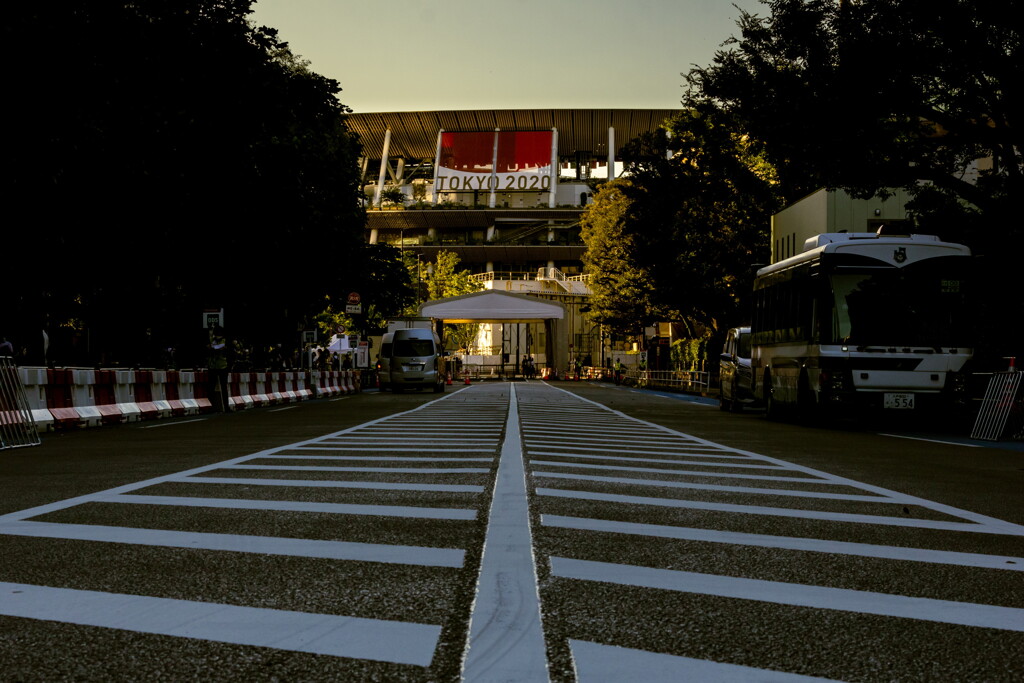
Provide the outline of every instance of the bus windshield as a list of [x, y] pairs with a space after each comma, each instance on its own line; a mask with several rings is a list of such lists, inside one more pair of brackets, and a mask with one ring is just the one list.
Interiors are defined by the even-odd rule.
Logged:
[[946, 259], [935, 259], [899, 268], [839, 268], [830, 275], [832, 319], [832, 342], [864, 346], [921, 346], [933, 348], [968, 345], [969, 325], [967, 321], [965, 268]]

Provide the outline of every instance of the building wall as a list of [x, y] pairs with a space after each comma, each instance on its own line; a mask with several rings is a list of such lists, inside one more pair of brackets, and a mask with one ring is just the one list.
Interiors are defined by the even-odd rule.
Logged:
[[800, 252], [806, 240], [818, 234], [840, 232], [875, 232], [881, 224], [907, 220], [906, 205], [909, 198], [904, 189], [891, 190], [895, 194], [887, 199], [874, 198], [863, 200], [854, 198], [842, 190], [832, 191], [821, 189], [791, 205], [773, 216], [771, 223], [772, 241], [771, 262], [775, 263]]
[[804, 240], [812, 233], [828, 232], [829, 194], [826, 190], [819, 190], [772, 216], [771, 225], [771, 263], [781, 261], [798, 252], [802, 247]]

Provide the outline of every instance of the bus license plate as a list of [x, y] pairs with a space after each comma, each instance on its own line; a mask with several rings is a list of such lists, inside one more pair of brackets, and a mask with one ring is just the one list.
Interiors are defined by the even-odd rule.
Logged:
[[884, 409], [913, 409], [915, 406], [915, 395], [912, 393], [884, 393]]

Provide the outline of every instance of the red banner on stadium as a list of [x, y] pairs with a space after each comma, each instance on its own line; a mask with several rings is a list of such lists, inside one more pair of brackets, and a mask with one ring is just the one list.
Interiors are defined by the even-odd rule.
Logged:
[[445, 132], [441, 134], [441, 146], [435, 190], [440, 192], [481, 190], [514, 191], [549, 191], [551, 180], [553, 131], [509, 132], [492, 132]]

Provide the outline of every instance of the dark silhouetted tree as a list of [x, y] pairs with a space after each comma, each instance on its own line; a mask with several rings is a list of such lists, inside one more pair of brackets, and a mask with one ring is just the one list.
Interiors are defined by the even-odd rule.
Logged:
[[10, 284], [4, 314], [24, 337], [45, 326], [54, 341], [51, 358], [59, 362], [142, 362], [135, 342], [146, 334], [157, 345], [188, 349], [201, 344], [200, 314], [204, 307], [225, 307], [228, 333], [255, 343], [294, 333], [326, 295], [340, 296], [363, 254], [363, 215], [356, 162], [361, 147], [347, 128], [337, 82], [314, 73], [271, 30], [248, 23], [251, 0], [144, 0], [132, 3], [77, 2], [22, 5], [5, 14], [4, 42], [24, 60], [6, 79], [11, 147], [5, 174], [8, 210], [22, 217], [6, 234]]

